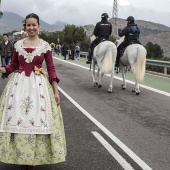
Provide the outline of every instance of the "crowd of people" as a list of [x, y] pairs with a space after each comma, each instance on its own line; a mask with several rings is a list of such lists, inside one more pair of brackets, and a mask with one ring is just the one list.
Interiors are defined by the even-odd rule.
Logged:
[[79, 60], [80, 56], [80, 47], [78, 43], [76, 44], [73, 43], [69, 45], [66, 43], [65, 43], [62, 45], [59, 44], [59, 43], [55, 46], [56, 45], [52, 43], [50, 44], [53, 50], [54, 54], [56, 54], [58, 56], [61, 54], [64, 58], [64, 60], [69, 59], [75, 60]]

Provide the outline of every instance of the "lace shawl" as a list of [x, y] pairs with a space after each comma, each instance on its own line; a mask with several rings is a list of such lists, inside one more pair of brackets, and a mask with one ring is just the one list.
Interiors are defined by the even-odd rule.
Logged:
[[35, 50], [31, 53], [29, 53], [23, 49], [28, 47], [24, 47], [24, 44], [23, 43], [25, 39], [23, 39], [18, 41], [17, 41], [14, 46], [14, 48], [17, 50], [15, 51], [19, 53], [17, 54], [24, 56], [25, 60], [26, 58], [25, 62], [28, 63], [32, 62], [32, 61], [35, 56], [39, 56], [43, 53], [46, 53], [49, 49], [51, 52], [51, 46], [45, 41], [41, 39], [40, 38], [40, 42], [36, 48], [35, 46]]

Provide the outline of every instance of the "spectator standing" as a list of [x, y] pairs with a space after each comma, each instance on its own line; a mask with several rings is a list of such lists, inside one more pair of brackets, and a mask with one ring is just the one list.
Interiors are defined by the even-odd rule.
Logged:
[[56, 46], [56, 52], [57, 56], [59, 56], [61, 52], [61, 46], [62, 45], [58, 44]]
[[3, 40], [0, 44], [0, 49], [1, 61], [1, 65], [4, 66], [8, 65], [10, 63], [12, 55], [13, 47], [13, 45], [9, 40], [8, 34], [4, 33], [6, 34], [3, 34]]
[[74, 60], [75, 52], [75, 44], [73, 42], [70, 46], [71, 54], [71, 59]]
[[66, 57], [68, 53], [68, 48], [67, 44], [63, 44], [61, 51], [62, 49], [62, 55], [64, 56], [64, 60], [66, 60]]
[[77, 61], [80, 57], [79, 58], [80, 52], [80, 47], [78, 43], [77, 43], [75, 47], [75, 56]]

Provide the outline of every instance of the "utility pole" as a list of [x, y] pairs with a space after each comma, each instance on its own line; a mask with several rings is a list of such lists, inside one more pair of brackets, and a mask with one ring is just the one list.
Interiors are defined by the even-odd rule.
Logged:
[[112, 22], [113, 30], [113, 34], [116, 38], [117, 40], [118, 36], [118, 21], [117, 16], [118, 18], [118, 13], [117, 0], [113, 0], [113, 4], [112, 17]]

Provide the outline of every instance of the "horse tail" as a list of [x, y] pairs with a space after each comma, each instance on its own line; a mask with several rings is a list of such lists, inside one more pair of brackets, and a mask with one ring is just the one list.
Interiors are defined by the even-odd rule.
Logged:
[[112, 72], [113, 70], [113, 51], [112, 53], [113, 50], [111, 45], [109, 45], [106, 50], [105, 57], [104, 55], [103, 63], [101, 68], [101, 72], [105, 74], [108, 74]]
[[136, 79], [140, 84], [143, 80], [145, 75], [146, 59], [146, 50], [143, 46], [139, 46], [141, 47], [138, 47], [137, 51], [137, 55], [136, 70]]

